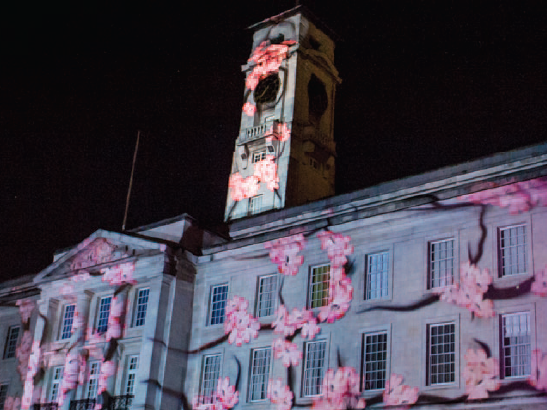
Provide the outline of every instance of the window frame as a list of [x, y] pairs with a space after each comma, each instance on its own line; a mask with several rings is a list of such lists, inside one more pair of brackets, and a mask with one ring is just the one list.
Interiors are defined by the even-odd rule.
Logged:
[[[248, 388], [247, 401], [250, 403], [264, 402], [268, 400], [267, 395], [267, 389], [272, 373], [273, 358], [273, 354], [271, 346], [263, 347], [255, 348], [251, 349], [250, 354]], [[265, 371], [266, 379], [263, 384], [264, 398], [257, 399], [253, 399], [253, 386], [254, 366], [253, 366], [255, 354], [260, 351], [269, 351], [269, 362], [267, 366], [267, 374]], [[258, 377], [263, 376], [263, 375], [258, 375]]]
[[[365, 253], [365, 263], [363, 279], [363, 300], [366, 302], [375, 302], [389, 300], [391, 299], [392, 291], [392, 273], [393, 259], [392, 255], [393, 253], [391, 248], [386, 249], [370, 252]], [[369, 273], [370, 259], [373, 256], [382, 254], [387, 254], [388, 258], [387, 265], [387, 287], [386, 285], [387, 295], [383, 296], [374, 298], [367, 298]]]
[[310, 398], [319, 397], [322, 393], [322, 391], [317, 394], [306, 394], [306, 379], [308, 368], [308, 350], [310, 345], [319, 344], [319, 343], [324, 344], [323, 360], [321, 377], [319, 379], [319, 389], [322, 390], [322, 384], [325, 374], [328, 369], [329, 349], [329, 344], [327, 339], [320, 339], [316, 340], [311, 340], [304, 343], [303, 350], [302, 372], [301, 385], [301, 398]]
[[[51, 375], [51, 380], [48, 397], [49, 397], [49, 402], [57, 402], [64, 373], [64, 366], [56, 366], [52, 368]], [[55, 397], [53, 394], [55, 388]], [[58, 373], [59, 377], [56, 377]], [[59, 370], [59, 372], [56, 371]]]
[[[150, 299], [150, 287], [144, 287], [136, 290], [135, 295], [135, 303], [133, 311], [133, 327], [137, 328], [142, 327], [146, 324], [146, 317], [148, 310], [148, 306]], [[139, 306], [141, 306], [140, 302], [140, 294], [144, 291], [148, 291], [146, 298], [146, 302], [144, 305], [144, 313], [142, 318], [139, 317]], [[142, 323], [138, 322], [142, 319]]]
[[[458, 270], [458, 239], [456, 235], [442, 238], [428, 240], [427, 245], [427, 278], [426, 289], [430, 291], [448, 286], [456, 282], [457, 278]], [[452, 280], [450, 284], [446, 284], [443, 286], [433, 286], [432, 280], [433, 282], [432, 270], [433, 266], [432, 261], [432, 254], [433, 252], [432, 245], [437, 244], [445, 243], [447, 242], [452, 242]], [[444, 259], [447, 260], [448, 258]]]
[[[65, 340], [69, 339], [72, 335], [72, 328], [74, 324], [74, 320], [76, 312], [76, 303], [66, 304], [62, 307], [62, 312], [60, 324], [59, 329], [59, 333], [58, 340]], [[68, 330], [69, 333], [67, 337], [64, 337], [65, 333], [65, 322], [70, 319], [70, 326]], [[67, 312], [68, 307], [74, 307], [73, 312]], [[66, 317], [67, 313], [72, 313], [72, 316], [68, 318]]]
[[[257, 150], [252, 152], [251, 157], [251, 163], [254, 164], [261, 161], [265, 160], [267, 155], [267, 150], [265, 149], [263, 150]], [[255, 158], [259, 158], [257, 159], [255, 161]]]
[[[307, 309], [317, 309], [328, 305], [329, 292], [330, 274], [331, 267], [331, 263], [317, 264], [309, 267], [308, 279], [307, 296]], [[313, 280], [314, 276], [314, 270], [317, 269], [323, 268], [328, 266], [328, 277], [329, 277], [328, 281], [322, 280], [321, 283], [327, 282], [327, 287], [326, 291], [325, 291], [324, 287], [321, 291], [326, 293], [326, 297], [323, 295], [321, 298], [321, 305], [314, 306], [314, 301], [319, 299], [313, 299], [314, 292], [313, 288], [314, 284], [315, 284]], [[325, 299], [328, 301], [325, 304], [323, 301]], [[323, 275], [327, 272], [323, 272], [322, 275]]]
[[[203, 355], [201, 361], [201, 366], [199, 382], [199, 396], [203, 398], [207, 398], [206, 394], [210, 394], [212, 398], [212, 396], [216, 390], [218, 380], [221, 376], [222, 378], [223, 359], [224, 356], [222, 352], [214, 353]], [[218, 358], [218, 369], [215, 371], [218, 372], [218, 377], [210, 379], [205, 379], [207, 367], [207, 359]], [[205, 383], [212, 381], [212, 385], [211, 389], [206, 391]], [[215, 365], [214, 363], [210, 365]]]
[[[85, 397], [89, 399], [95, 399], [97, 395], [99, 378], [100, 374], [101, 361], [90, 361], [88, 365], [87, 380], [85, 387]], [[97, 372], [92, 374], [93, 366], [97, 365]], [[95, 393], [94, 396], [89, 395], [93, 384], [93, 389]]]
[[[256, 215], [262, 212], [263, 208], [263, 204], [264, 196], [263, 194], [258, 194], [254, 196], [249, 198], [248, 207], [248, 214], [252, 216], [252, 215]], [[255, 209], [256, 205], [252, 205], [257, 201], [258, 203], [258, 209]]]
[[[497, 258], [497, 277], [501, 279], [517, 278], [520, 280], [527, 275], [530, 275], [533, 269], [531, 267], [531, 261], [530, 252], [532, 243], [531, 242], [530, 221], [529, 220], [502, 226], [497, 226], [496, 231], [496, 242], [495, 247]], [[524, 237], [525, 241], [524, 246], [524, 255], [525, 271], [512, 274], [504, 274], [501, 240], [502, 231], [507, 231], [519, 227], [524, 227]]]
[[[209, 296], [209, 300], [207, 314], [207, 319], [206, 326], [216, 326], [223, 325], [225, 320], [225, 311], [227, 302], [229, 298], [229, 283], [223, 283], [210, 286]], [[213, 307], [214, 301], [214, 289], [221, 287], [226, 287], [225, 297], [224, 302], [224, 307], [221, 309], [224, 309], [224, 313], [220, 317], [220, 322], [212, 323], [213, 319], [214, 305]]]
[[[17, 344], [21, 336], [21, 325], [12, 325], [8, 327], [8, 331], [6, 335], [3, 354], [3, 360], [12, 359], [16, 357]], [[12, 338], [12, 332], [17, 328], [17, 334], [13, 340]]]
[[537, 345], [536, 340], [536, 312], [535, 305], [533, 302], [532, 304], [518, 305], [511, 306], [500, 309], [498, 313], [499, 318], [497, 318], [495, 326], [496, 326], [497, 334], [495, 345], [493, 350], [498, 352], [499, 358], [500, 379], [502, 383], [507, 382], [512, 382], [518, 380], [526, 380], [530, 375], [505, 376], [504, 372], [505, 368], [504, 361], [505, 357], [503, 353], [504, 344], [502, 340], [503, 336], [503, 317], [505, 316], [514, 315], [522, 313], [528, 313], [530, 321], [530, 365], [532, 360], [531, 354], [536, 348]]
[[[434, 388], [437, 387], [453, 386], [457, 383], [459, 371], [457, 364], [459, 362], [458, 341], [459, 337], [457, 330], [458, 327], [456, 322], [452, 320], [442, 320], [436, 321], [427, 324], [426, 329], [426, 359], [425, 363], [426, 375], [425, 382], [426, 386]], [[431, 380], [432, 353], [432, 346], [431, 342], [432, 332], [432, 327], [438, 327], [445, 326], [448, 325], [454, 325], [454, 350], [448, 353], [454, 355], [454, 369], [452, 372], [454, 377], [454, 381], [444, 382], [441, 383], [437, 382], [433, 383]]]
[[8, 397], [9, 397], [8, 392], [9, 394], [9, 386], [10, 386], [9, 382], [0, 382], [0, 409], [4, 409], [5, 402]]
[[[391, 326], [384, 326], [382, 327], [372, 328], [361, 332], [361, 343], [360, 366], [360, 389], [364, 395], [374, 395], [381, 391], [385, 390], [385, 384], [389, 379], [390, 375], [391, 355]], [[366, 377], [366, 337], [369, 336], [379, 335], [380, 334], [386, 334], [386, 349], [385, 370], [384, 387], [373, 389], [365, 389]]]
[[[113, 295], [107, 295], [103, 296], [98, 299], [97, 307], [96, 322], [94, 328], [95, 332], [99, 334], [101, 334], [105, 333], [108, 329], [108, 318], [110, 315], [110, 313], [112, 306]], [[108, 308], [108, 314], [106, 317], [106, 323], [103, 331], [101, 331], [100, 327], [102, 322], [101, 313], [101, 309], [103, 301], [103, 300], [107, 300], [105, 299], [110, 299], [109, 305]]]
[[[255, 317], [260, 319], [270, 317], [274, 315], [278, 305], [279, 274], [275, 273], [271, 274], [262, 275], [257, 277], [257, 285], [255, 309]], [[269, 278], [275, 278], [275, 289], [273, 292], [269, 292], [269, 294], [273, 294], [273, 301], [271, 307], [271, 313], [267, 315], [261, 315], [261, 305], [262, 301], [261, 298], [264, 293], [265, 292], [261, 292], [262, 280], [266, 279]]]
[[[135, 396], [135, 387], [137, 383], [137, 378], [138, 372], [140, 365], [140, 358], [139, 354], [132, 354], [126, 356], [125, 376], [124, 380], [123, 389], [123, 395], [128, 395]], [[136, 367], [132, 369], [132, 360], [136, 358]], [[131, 381], [132, 383], [131, 388], [131, 392], [129, 392], [129, 385]], [[133, 376], [133, 378], [130, 377]]]

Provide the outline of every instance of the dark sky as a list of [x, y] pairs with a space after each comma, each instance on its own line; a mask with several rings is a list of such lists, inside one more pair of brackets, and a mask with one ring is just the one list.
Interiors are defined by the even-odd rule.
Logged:
[[[251, 33], [245, 27], [294, 6], [295, 1], [151, 2], [118, 3], [81, 0], [60, 2], [17, 2], [0, 10], [0, 279], [38, 272], [50, 263], [53, 250], [78, 243], [98, 228], [120, 230], [137, 130], [143, 131], [127, 227], [131, 228], [187, 212], [210, 225], [222, 220], [234, 142], [238, 133], [245, 78], [239, 70], [251, 53]], [[337, 91], [335, 133], [337, 144], [337, 192], [342, 193], [382, 182], [545, 140], [547, 116], [546, 56], [547, 28], [542, 1], [405, 1], [367, 0], [360, 2], [302, 1], [340, 36], [334, 60], [343, 80]]]

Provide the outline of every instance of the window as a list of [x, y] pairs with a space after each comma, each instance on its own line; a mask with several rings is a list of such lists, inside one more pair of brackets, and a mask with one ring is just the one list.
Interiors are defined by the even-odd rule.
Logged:
[[428, 287], [430, 289], [448, 286], [453, 284], [454, 276], [454, 239], [449, 239], [445, 240], [435, 241], [429, 243], [429, 274]]
[[508, 378], [513, 377], [528, 376], [531, 372], [531, 344], [530, 315], [529, 311], [519, 313], [501, 315], [501, 325], [502, 339], [501, 343], [502, 371], [502, 377]]
[[97, 333], [103, 333], [107, 331], [108, 327], [108, 320], [110, 312], [111, 302], [112, 297], [108, 296], [110, 297], [105, 297], [100, 300], [99, 312], [98, 316], [97, 327]]
[[259, 278], [257, 303], [257, 317], [264, 317], [273, 315], [276, 307], [277, 285], [278, 275], [267, 275]]
[[266, 159], [266, 151], [257, 151], [252, 154], [252, 163], [255, 163]]
[[66, 339], [71, 337], [72, 331], [72, 327], [74, 319], [76, 304], [72, 304], [70, 305], [66, 305], [64, 309], [62, 325], [61, 330], [61, 339]]
[[0, 409], [4, 409], [4, 405], [7, 397], [9, 385], [7, 384], [0, 384]]
[[8, 332], [5, 345], [3, 359], [7, 359], [15, 357], [16, 350], [17, 344], [20, 328], [19, 326], [9, 326]]
[[134, 395], [135, 384], [136, 382], [136, 377], [139, 365], [139, 355], [133, 355], [128, 357], [127, 368], [127, 373], [125, 393], [127, 395]]
[[387, 341], [388, 337], [387, 332], [383, 331], [383, 332], [368, 333], [363, 335], [363, 368], [362, 372], [363, 378], [363, 389], [366, 391], [384, 389], [385, 385], [387, 370]]
[[138, 292], [136, 305], [135, 312], [135, 319], [134, 326], [138, 327], [139, 326], [143, 326], [145, 323], [145, 321], [149, 296], [149, 289], [148, 288], [144, 289], [140, 289]]
[[221, 366], [222, 356], [220, 353], [215, 355], [208, 355], [203, 357], [202, 371], [200, 391], [200, 396], [207, 399], [212, 397], [216, 389], [218, 380], [220, 378], [221, 370]]
[[258, 196], [251, 197], [249, 200], [249, 213], [252, 215], [256, 214], [260, 212], [262, 207], [262, 199], [263, 195], [256, 195]]
[[369, 300], [385, 298], [388, 296], [388, 285], [389, 263], [389, 252], [382, 252], [368, 255], [367, 260], [366, 276], [365, 295], [365, 299]]
[[211, 291], [210, 304], [210, 317], [209, 324], [211, 325], [220, 324], [224, 323], [225, 315], [225, 308], [227, 299], [228, 291], [228, 285], [221, 285], [217, 286], [213, 286]]
[[53, 369], [53, 377], [51, 385], [50, 398], [50, 402], [56, 402], [58, 398], [58, 396], [61, 380], [62, 382], [63, 374], [63, 370], [64, 370], [63, 366], [58, 366]]
[[499, 269], [501, 276], [508, 276], [518, 274], [526, 273], [527, 268], [526, 259], [526, 225], [520, 225], [511, 227], [505, 228], [499, 230]]
[[97, 394], [98, 385], [98, 381], [100, 374], [100, 362], [96, 361], [94, 362], [90, 362], [89, 369], [88, 381], [87, 392], [87, 396], [85, 397], [92, 399], [96, 398]]
[[309, 308], [315, 308], [329, 305], [328, 304], [330, 275], [330, 265], [325, 265], [317, 266], [312, 268], [310, 273], [309, 300]]
[[324, 376], [324, 372], [326, 361], [326, 341], [318, 341], [316, 342], [307, 342], [305, 348], [305, 358], [303, 384], [303, 395], [307, 397], [312, 396], [316, 396], [322, 394], [322, 384]]
[[265, 400], [267, 397], [267, 388], [269, 380], [271, 357], [271, 348], [252, 349], [251, 371], [249, 391], [249, 401], [256, 401]]
[[455, 381], [455, 323], [444, 323], [442, 324], [432, 324], [428, 326], [427, 384], [432, 385], [451, 383]]

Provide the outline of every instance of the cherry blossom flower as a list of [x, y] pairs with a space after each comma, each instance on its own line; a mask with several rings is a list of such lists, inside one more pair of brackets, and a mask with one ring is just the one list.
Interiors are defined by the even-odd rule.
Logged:
[[334, 233], [330, 231], [321, 231], [317, 235], [321, 242], [321, 249], [327, 250], [329, 261], [330, 259], [332, 267], [344, 266], [347, 262], [347, 256], [353, 253], [354, 249], [352, 245], [350, 245], [351, 238], [338, 233]]
[[272, 324], [273, 329], [275, 333], [282, 334], [285, 336], [290, 336], [294, 334], [296, 330], [296, 325], [290, 322], [289, 317], [290, 316], [287, 310], [284, 305], [280, 305], [276, 312], [276, 318]]
[[386, 405], [402, 405], [406, 404], [408, 405], [416, 403], [418, 399], [418, 388], [416, 387], [412, 388], [406, 385], [402, 385], [403, 377], [402, 375], [392, 374], [387, 382], [386, 380], [385, 389], [383, 395], [383, 403]]
[[259, 187], [259, 181], [257, 177], [253, 175], [245, 179], [237, 172], [230, 176], [229, 183], [230, 195], [232, 199], [236, 202], [249, 197], [255, 196], [258, 191]]
[[264, 245], [265, 248], [270, 250], [270, 258], [273, 263], [277, 264], [278, 270], [281, 274], [295, 276], [298, 272], [299, 268], [303, 263], [304, 257], [298, 253], [304, 249], [306, 242], [302, 234], [298, 234], [292, 236], [278, 239], [267, 242]]
[[504, 208], [508, 208], [511, 214], [517, 214], [522, 212], [526, 212], [537, 206], [547, 206], [547, 178], [543, 177], [527, 181], [520, 182], [481, 191], [458, 197], [458, 200], [477, 204], [498, 206]]
[[534, 277], [534, 281], [531, 286], [531, 291], [538, 296], [547, 297], [547, 264], [542, 271], [536, 272]]
[[298, 350], [298, 346], [294, 343], [292, 343], [282, 338], [278, 338], [273, 341], [272, 348], [275, 359], [282, 359], [282, 364], [286, 367], [290, 367], [292, 363], [292, 366], [297, 366], [302, 358], [302, 352]]
[[360, 397], [359, 384], [359, 376], [354, 368], [346, 367], [341, 367], [336, 370], [330, 369], [326, 372], [322, 385], [322, 395], [313, 401], [313, 409], [362, 409], [366, 407], [365, 399]]
[[291, 133], [291, 132], [290, 128], [288, 128], [287, 123], [276, 122], [278, 123], [274, 123], [273, 129], [274, 133], [279, 141], [284, 142], [290, 139]]
[[494, 379], [499, 376], [499, 364], [497, 360], [493, 358], [487, 358], [485, 351], [481, 349], [475, 351], [470, 348], [464, 356], [466, 363], [463, 373], [463, 377], [465, 381], [466, 391], [470, 400], [477, 399], [483, 399], [488, 398], [488, 391], [494, 391], [498, 389], [500, 385], [500, 381]]
[[217, 383], [216, 396], [217, 400], [222, 404], [223, 409], [229, 409], [233, 407], [238, 403], [239, 399], [239, 392], [235, 391], [235, 386], [229, 384], [229, 378], [225, 377], [224, 379], [219, 379]]
[[[254, 115], [256, 111], [256, 106], [248, 102], [246, 102], [243, 106], [243, 112], [248, 116], [254, 116]], [[256, 85], [255, 86], [256, 88]]]
[[461, 282], [434, 291], [440, 295], [440, 300], [466, 308], [478, 317], [490, 318], [494, 316], [493, 301], [488, 299], [484, 300], [483, 296], [492, 282], [492, 277], [487, 269], [481, 270], [467, 261], [461, 264], [460, 272]]
[[102, 275], [102, 281], [107, 281], [111, 285], [121, 285], [126, 283], [135, 284], [136, 282], [133, 277], [135, 266], [133, 262], [130, 262], [121, 264], [108, 267], [101, 270]]
[[64, 367], [63, 378], [60, 389], [61, 391], [60, 397], [64, 397], [59, 403], [61, 404], [68, 391], [69, 391], [77, 387], [80, 367], [79, 354], [71, 352], [67, 354]]
[[271, 380], [269, 381], [267, 391], [267, 396], [273, 404], [277, 404], [277, 410], [290, 410], [292, 406], [293, 394], [288, 386], [284, 384], [280, 378], [275, 381]]
[[234, 298], [227, 303], [228, 308], [226, 312], [226, 319], [224, 323], [224, 328], [225, 334], [229, 334], [228, 342], [231, 344], [235, 343], [237, 346], [241, 346], [243, 342], [249, 343], [251, 339], [258, 337], [258, 332], [260, 328], [260, 324], [256, 318], [249, 314], [246, 310], [248, 306], [248, 302], [244, 299], [234, 295]]
[[534, 387], [539, 390], [543, 390], [547, 391], [547, 355], [544, 355], [542, 351], [536, 348], [532, 353], [531, 360], [531, 375], [528, 381]]
[[353, 288], [351, 284], [351, 279], [345, 276], [339, 280], [331, 280], [329, 286], [329, 299], [327, 305], [319, 308], [318, 320], [321, 322], [327, 321], [328, 323], [332, 323], [337, 320], [341, 319], [349, 309], [353, 294]]
[[286, 58], [289, 46], [297, 43], [291, 39], [278, 44], [272, 44], [268, 41], [264, 41], [257, 47], [256, 47], [248, 61], [255, 64], [252, 71], [248, 76], [246, 82], [246, 89], [254, 90], [260, 79], [265, 77], [270, 74], [278, 71], [282, 61]]
[[112, 300], [107, 329], [105, 337], [107, 342], [113, 338], [118, 339], [122, 336], [122, 321], [124, 313], [124, 309], [125, 305], [123, 299], [115, 296]]
[[268, 190], [273, 191], [279, 188], [279, 178], [277, 174], [277, 165], [275, 162], [275, 157], [272, 155], [267, 155], [266, 159], [259, 161], [254, 164], [254, 175], [261, 181], [266, 183]]
[[303, 338], [304, 338], [308, 337], [310, 340], [314, 339], [315, 335], [320, 332], [321, 328], [317, 325], [317, 320], [313, 317], [312, 319], [302, 325], [302, 330], [301, 334]]
[[21, 399], [17, 397], [7, 397], [5, 400], [3, 409], [6, 410], [19, 410], [21, 405]]
[[29, 321], [33, 311], [35, 307], [35, 302], [31, 299], [22, 299], [16, 301], [16, 305], [19, 306], [19, 310], [21, 318], [23, 324], [27, 324]]
[[259, 189], [259, 181], [257, 177], [253, 175], [248, 177], [243, 181], [243, 188], [245, 192], [246, 198], [248, 198], [252, 197], [256, 195]]
[[83, 272], [75, 275], [71, 277], [71, 280], [74, 282], [81, 282], [89, 280], [91, 277], [89, 273], [90, 272], [85, 271]]

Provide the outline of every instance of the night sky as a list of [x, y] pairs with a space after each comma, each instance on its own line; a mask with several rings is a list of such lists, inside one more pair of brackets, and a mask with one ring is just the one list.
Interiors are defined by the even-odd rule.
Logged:
[[[245, 27], [295, 6], [295, 1], [149, 2], [118, 3], [81, 0], [68, 2], [18, 2], [0, 11], [0, 279], [38, 272], [49, 264], [54, 250], [76, 244], [99, 228], [117, 230], [121, 228], [137, 130], [142, 132], [127, 227], [131, 228], [188, 212], [210, 227], [222, 221], [234, 142], [238, 133], [245, 78], [239, 68], [250, 57], [252, 33]], [[502, 1], [394, 1], [379, 0], [358, 2], [301, 1], [339, 36], [334, 60], [343, 81], [336, 93], [335, 136], [337, 144], [337, 193], [342, 193], [413, 174], [546, 140], [547, 105], [546, 64], [547, 27], [542, 2]]]

